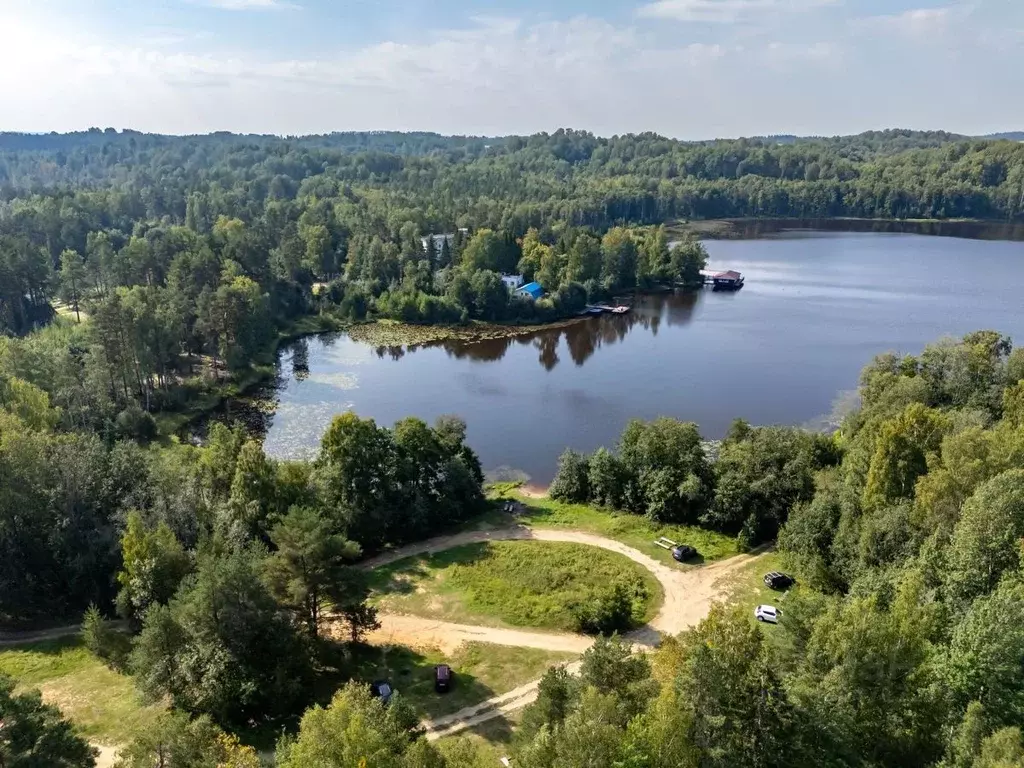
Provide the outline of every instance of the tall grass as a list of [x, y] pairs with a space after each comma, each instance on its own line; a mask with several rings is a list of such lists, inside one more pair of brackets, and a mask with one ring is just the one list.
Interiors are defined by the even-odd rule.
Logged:
[[373, 579], [377, 602], [387, 609], [461, 622], [568, 631], [578, 631], [576, 607], [605, 597], [612, 585], [622, 585], [630, 596], [632, 625], [638, 625], [652, 617], [663, 599], [660, 584], [644, 567], [618, 554], [582, 544], [528, 541], [499, 541], [458, 547], [434, 555], [407, 559], [375, 571]]

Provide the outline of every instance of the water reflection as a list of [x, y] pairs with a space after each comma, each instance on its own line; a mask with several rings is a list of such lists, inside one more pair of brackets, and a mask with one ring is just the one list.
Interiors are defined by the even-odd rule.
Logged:
[[744, 239], [757, 239], [785, 232], [790, 233], [807, 230], [809, 235], [816, 236], [823, 232], [909, 234], [987, 240], [1024, 240], [1024, 222], [962, 221], [917, 221], [861, 219], [771, 219], [765, 220], [735, 220], [730, 222], [732, 229], [727, 236]]
[[292, 376], [298, 381], [305, 381], [309, 376], [309, 346], [307, 337], [301, 337], [290, 345]]
[[634, 298], [632, 311], [625, 315], [609, 315], [587, 318], [556, 328], [539, 328], [534, 332], [507, 337], [468, 341], [460, 340], [435, 341], [413, 346], [379, 346], [374, 349], [377, 358], [397, 361], [419, 349], [442, 349], [452, 358], [477, 362], [495, 362], [501, 360], [514, 345], [531, 346], [537, 350], [537, 362], [547, 371], [553, 370], [562, 360], [559, 350], [563, 339], [569, 358], [577, 366], [581, 366], [601, 348], [622, 341], [635, 327], [656, 336], [663, 322], [672, 327], [684, 326], [692, 321], [702, 293], [690, 291], [640, 296]]

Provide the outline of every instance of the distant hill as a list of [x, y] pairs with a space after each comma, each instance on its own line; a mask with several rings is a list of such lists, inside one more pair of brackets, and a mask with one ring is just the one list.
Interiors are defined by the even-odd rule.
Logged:
[[989, 134], [979, 138], [998, 140], [1009, 140], [1013, 141], [1024, 142], [1024, 131], [1010, 131], [1012, 132], [997, 133]]
[[943, 143], [974, 139], [1024, 141], [1024, 131], [1001, 132], [982, 135], [969, 135], [952, 133], [944, 131], [919, 131], [893, 129], [882, 131], [870, 131], [850, 136], [802, 136], [786, 134], [751, 137], [759, 140], [768, 141], [783, 145], [801, 142], [830, 142], [858, 138], [868, 140], [885, 140], [900, 139], [932, 143]]

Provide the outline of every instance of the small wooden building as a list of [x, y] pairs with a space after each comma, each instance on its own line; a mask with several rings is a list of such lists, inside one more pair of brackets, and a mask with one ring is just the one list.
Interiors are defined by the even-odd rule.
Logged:
[[745, 282], [742, 273], [732, 270], [718, 272], [702, 271], [706, 284], [712, 285], [715, 289], [734, 290], [741, 288]]

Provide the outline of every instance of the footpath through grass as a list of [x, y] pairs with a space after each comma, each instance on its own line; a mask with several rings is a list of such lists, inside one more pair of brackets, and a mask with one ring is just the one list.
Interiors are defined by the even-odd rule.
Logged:
[[[389, 680], [420, 717], [436, 718], [503, 694], [539, 678], [552, 666], [579, 658], [574, 654], [480, 643], [466, 643], [447, 655], [436, 649], [416, 650], [401, 646], [388, 647], [360, 646], [353, 651], [356, 679], [369, 683], [379, 679]], [[434, 691], [434, 666], [442, 663], [448, 664], [454, 672], [453, 687], [442, 695]]]
[[633, 597], [633, 623], [638, 626], [654, 616], [663, 599], [661, 586], [650, 572], [620, 554], [581, 544], [531, 541], [500, 541], [465, 545], [435, 554], [407, 558], [371, 572], [374, 603], [383, 610], [462, 623], [566, 631], [577, 631], [572, 608], [613, 584], [623, 584]]
[[687, 565], [693, 565], [722, 559], [738, 554], [737, 543], [735, 537], [698, 527], [655, 523], [642, 516], [626, 513], [610, 511], [587, 505], [568, 504], [547, 498], [537, 498], [514, 494], [525, 507], [519, 521], [532, 527], [572, 529], [589, 532], [622, 542], [654, 558], [667, 563], [675, 563], [668, 551], [654, 544], [655, 539], [662, 537], [694, 546], [700, 555]]
[[116, 745], [129, 741], [134, 734], [151, 726], [164, 708], [162, 704], [145, 704], [139, 696], [131, 678], [112, 670], [85, 648], [77, 636], [0, 649], [0, 672], [13, 678], [21, 689], [38, 688], [47, 702], [58, 706], [65, 715], [76, 724], [83, 736], [98, 743]]

